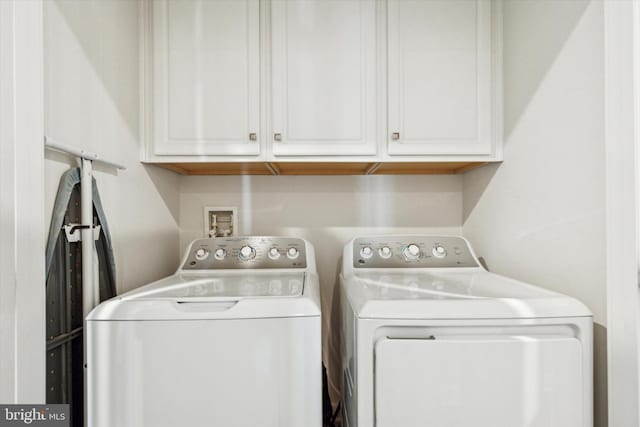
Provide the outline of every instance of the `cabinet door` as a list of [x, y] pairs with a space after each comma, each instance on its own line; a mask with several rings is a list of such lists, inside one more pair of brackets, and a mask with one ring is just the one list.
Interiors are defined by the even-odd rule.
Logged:
[[155, 155], [246, 155], [259, 153], [259, 84], [260, 80], [259, 29], [259, 0], [155, 0], [151, 2], [153, 34], [153, 130], [152, 141]]
[[490, 154], [494, 137], [492, 83], [492, 0], [388, 0], [388, 88], [389, 106], [388, 149], [390, 154], [421, 155], [441, 154], [458, 155], [475, 155]]
[[376, 47], [376, 0], [272, 0], [272, 106], [273, 154], [278, 155], [353, 155], [376, 154]]

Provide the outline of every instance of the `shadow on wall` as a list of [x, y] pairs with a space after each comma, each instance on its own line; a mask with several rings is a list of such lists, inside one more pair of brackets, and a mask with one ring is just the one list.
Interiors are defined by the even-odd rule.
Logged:
[[463, 224], [471, 215], [474, 209], [483, 196], [502, 164], [489, 164], [473, 171], [467, 172], [467, 176], [469, 177], [473, 176], [473, 179], [466, 179], [464, 182], [464, 193], [463, 214]]
[[[536, 0], [521, 1], [505, 0], [503, 15], [508, 18], [503, 20], [504, 30], [503, 53], [505, 60], [503, 73], [504, 131], [504, 161], [509, 161], [508, 150], [511, 134], [533, 98], [536, 92], [591, 2], [590, 0], [564, 0], [552, 2], [540, 2]], [[465, 180], [465, 197], [463, 209], [463, 222], [467, 220], [476, 205], [500, 168], [501, 164], [487, 166], [473, 171], [474, 180]], [[525, 14], [526, 20], [520, 17]]]
[[176, 177], [174, 172], [152, 165], [143, 165], [144, 170], [157, 190], [163, 201], [167, 210], [171, 215], [177, 226], [179, 225], [180, 204], [179, 200], [180, 198], [179, 191], [176, 191]]
[[[550, 8], [549, 2], [540, 2], [536, 0], [521, 1], [507, 0], [504, 4], [504, 16], [509, 18], [503, 20], [504, 30], [504, 57], [510, 60], [505, 61], [504, 80], [504, 109], [505, 143], [508, 144], [509, 136], [550, 69], [591, 2], [591, 0], [568, 0], [554, 1]], [[529, 27], [522, 27], [526, 23]], [[524, 15], [526, 19], [519, 18]]]
[[[131, 72], [138, 73], [139, 58], [138, 39], [129, 39], [131, 31], [118, 31], [118, 28], [130, 29], [139, 27], [139, 11], [138, 2], [124, 2], [94, 1], [80, 2], [76, 0], [57, 0], [45, 3], [46, 7], [55, 8], [64, 19], [81, 47], [85, 56], [93, 66], [96, 76], [100, 79], [133, 135], [139, 135], [139, 101], [132, 102], [132, 98], [139, 96], [139, 81], [128, 78]], [[118, 60], [126, 51], [129, 56], [128, 61]], [[53, 37], [49, 28], [45, 28], [46, 37]], [[133, 48], [123, 49], [123, 46], [136, 46]], [[49, 13], [55, 12], [49, 9]]]

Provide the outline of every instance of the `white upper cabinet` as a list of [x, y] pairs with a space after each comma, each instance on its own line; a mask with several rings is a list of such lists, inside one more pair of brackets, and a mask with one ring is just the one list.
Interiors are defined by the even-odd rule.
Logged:
[[[365, 173], [420, 170], [427, 163], [446, 163], [447, 170], [461, 171], [478, 164], [501, 160], [501, 29], [500, 0], [144, 0], [146, 25], [142, 37], [146, 48], [144, 113], [145, 121], [146, 161], [174, 164], [176, 170], [189, 163], [265, 162], [263, 169], [275, 174], [287, 169], [274, 163], [319, 162], [362, 163]], [[391, 169], [379, 166], [387, 162]]]
[[148, 128], [152, 155], [255, 155], [260, 153], [259, 108], [260, 104], [260, 0], [154, 0], [147, 3], [151, 17], [152, 67], [152, 80], [150, 101], [152, 112], [147, 116], [152, 122]]
[[495, 81], [498, 67], [493, 64], [497, 54], [497, 40], [492, 32], [495, 6], [491, 0], [388, 0], [388, 128], [387, 133], [388, 153], [392, 155], [463, 155], [467, 156], [494, 155], [501, 134], [496, 121], [498, 110]]
[[376, 0], [271, 0], [271, 105], [272, 151], [275, 156], [352, 155], [376, 155], [377, 137], [377, 55]]

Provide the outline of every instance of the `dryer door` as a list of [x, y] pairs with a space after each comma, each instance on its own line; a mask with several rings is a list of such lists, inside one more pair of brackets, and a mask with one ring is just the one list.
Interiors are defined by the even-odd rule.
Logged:
[[426, 425], [448, 427], [583, 427], [583, 373], [581, 344], [576, 338], [550, 335], [530, 336], [451, 335], [424, 339], [401, 339], [387, 338], [377, 342], [375, 350], [375, 397], [376, 427], [422, 427]]

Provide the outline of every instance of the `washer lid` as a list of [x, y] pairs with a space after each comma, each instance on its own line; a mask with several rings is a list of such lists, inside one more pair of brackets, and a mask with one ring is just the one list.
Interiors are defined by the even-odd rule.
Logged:
[[123, 295], [124, 300], [134, 299], [157, 300], [168, 299], [187, 302], [200, 301], [208, 301], [214, 299], [230, 299], [280, 297], [298, 297], [302, 295], [304, 282], [304, 273], [282, 273], [274, 274], [265, 273], [261, 274], [218, 274], [209, 276], [197, 275], [199, 276], [178, 274], [151, 286]]
[[440, 270], [423, 270], [418, 272], [406, 270], [402, 272], [388, 271], [364, 272], [353, 275], [345, 281], [348, 296], [358, 316], [364, 318], [456, 319], [468, 318], [526, 318], [591, 316], [590, 311], [579, 301], [564, 295], [478, 269], [470, 269], [464, 272], [458, 269]]
[[[89, 313], [86, 321], [112, 321], [205, 320], [320, 317], [319, 297], [317, 293], [317, 276], [298, 272], [264, 272], [258, 273], [235, 272], [221, 273], [216, 275], [191, 273], [174, 275], [104, 302]], [[310, 286], [304, 286], [308, 280]]]

